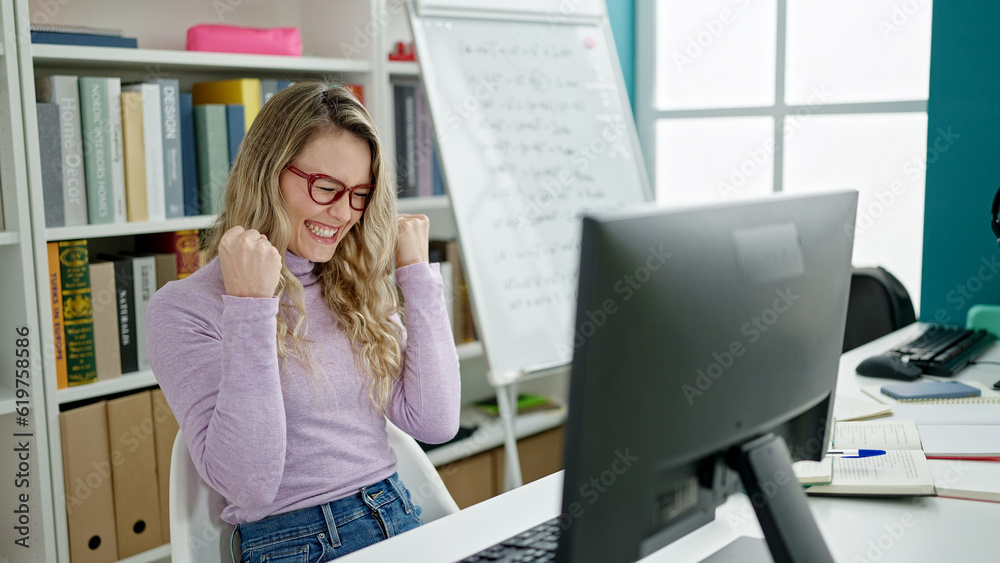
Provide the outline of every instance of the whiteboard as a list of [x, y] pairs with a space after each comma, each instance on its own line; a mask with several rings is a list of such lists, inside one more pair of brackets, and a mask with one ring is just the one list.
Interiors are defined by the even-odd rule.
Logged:
[[631, 114], [606, 19], [567, 21], [479, 18], [474, 14], [427, 16], [410, 12], [413, 30], [444, 176], [457, 227], [477, 329], [485, 351], [492, 385], [513, 382], [524, 373], [570, 363], [573, 351], [581, 217], [592, 212], [604, 212], [647, 201], [649, 190]]

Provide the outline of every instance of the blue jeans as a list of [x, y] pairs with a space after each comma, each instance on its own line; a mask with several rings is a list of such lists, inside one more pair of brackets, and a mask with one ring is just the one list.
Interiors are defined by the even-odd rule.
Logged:
[[421, 507], [412, 504], [409, 492], [395, 473], [389, 478], [364, 488], [356, 494], [320, 505], [271, 516], [237, 526], [241, 536], [241, 563], [317, 563], [331, 560], [422, 525]]

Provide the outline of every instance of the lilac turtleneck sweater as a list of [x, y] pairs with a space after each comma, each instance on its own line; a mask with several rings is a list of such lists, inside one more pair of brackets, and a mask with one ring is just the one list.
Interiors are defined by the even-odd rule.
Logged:
[[[358, 371], [348, 338], [338, 327], [323, 300], [312, 262], [287, 252], [285, 262], [304, 287], [310, 347], [318, 373], [308, 372], [296, 360], [279, 361], [275, 341], [278, 298], [239, 298], [226, 295], [217, 258], [186, 279], [168, 283], [155, 294], [147, 312], [147, 346], [154, 373], [182, 429], [190, 454], [201, 476], [230, 502], [221, 517], [232, 525], [339, 499], [393, 474], [397, 458], [387, 442], [384, 420], [370, 404], [367, 384]], [[422, 442], [437, 443], [453, 438], [458, 428], [460, 382], [458, 360], [443, 297], [443, 283], [436, 267], [423, 262], [397, 269], [396, 278], [406, 301], [406, 328], [402, 339], [403, 369], [387, 408], [389, 420]]]

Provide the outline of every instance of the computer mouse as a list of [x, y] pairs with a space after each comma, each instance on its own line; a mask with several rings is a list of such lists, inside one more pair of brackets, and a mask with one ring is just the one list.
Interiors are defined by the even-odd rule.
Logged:
[[918, 378], [922, 375], [922, 371], [920, 367], [905, 362], [899, 357], [883, 355], [878, 355], [867, 358], [860, 363], [856, 368], [856, 374], [872, 377], [908, 380], [914, 380]]

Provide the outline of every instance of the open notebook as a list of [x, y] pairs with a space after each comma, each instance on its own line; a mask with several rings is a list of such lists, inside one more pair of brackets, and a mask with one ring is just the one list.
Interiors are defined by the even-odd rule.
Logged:
[[887, 450], [885, 455], [861, 458], [845, 458], [826, 456], [821, 462], [797, 462], [792, 466], [801, 484], [819, 483], [806, 488], [806, 494], [895, 496], [904, 495], [935, 495], [934, 481], [928, 462], [921, 448], [921, 441], [915, 424], [908, 420], [887, 422], [876, 421], [854, 422], [838, 422], [834, 428], [833, 446], [839, 449], [878, 449]]

